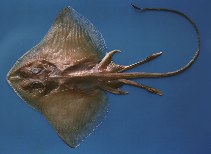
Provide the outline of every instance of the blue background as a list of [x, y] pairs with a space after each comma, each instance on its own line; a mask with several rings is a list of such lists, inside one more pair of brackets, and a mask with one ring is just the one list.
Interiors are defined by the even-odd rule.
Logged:
[[[53, 1], [49, 0], [35, 1], [24, 0], [20, 1], [16, 0], [0, 0], [0, 7], [0, 105], [0, 153], [6, 154], [13, 153], [28, 153], [32, 154], [41, 153], [67, 153], [82, 154], [86, 153], [95, 154], [114, 154], [118, 153], [125, 154], [211, 154], [211, 103], [210, 99], [211, 75], [211, 63], [210, 59], [211, 55], [211, 22], [210, 18], [211, 10], [211, 1], [207, 0], [170, 0], [166, 1], [162, 0], [110, 0], [67, 0]], [[193, 19], [197, 24], [201, 33], [201, 53], [198, 59], [192, 67], [184, 73], [177, 76], [160, 79], [146, 79], [137, 81], [160, 89], [164, 92], [164, 96], [160, 97], [149, 93], [143, 90], [127, 86], [123, 87], [124, 91], [129, 91], [129, 94], [125, 96], [116, 96], [109, 93], [109, 113], [101, 126], [76, 149], [69, 148], [57, 135], [53, 129], [41, 115], [29, 107], [18, 97], [7, 83], [5, 78], [7, 73], [17, 59], [29, 49], [38, 43], [45, 34], [60, 10], [66, 6], [69, 5], [86, 17], [100, 30], [106, 41], [109, 50], [119, 49], [123, 52], [115, 56], [114, 60], [119, 64], [130, 64], [139, 60], [158, 51], [163, 51], [163, 55], [155, 60], [136, 69], [133, 71], [162, 72], [174, 70], [184, 65], [191, 59], [197, 46], [195, 33], [191, 25], [181, 17], [170, 13], [165, 13], [147, 12], [142, 14], [135, 12], [130, 6], [130, 2], [145, 7], [164, 7], [179, 10], [185, 13]]]

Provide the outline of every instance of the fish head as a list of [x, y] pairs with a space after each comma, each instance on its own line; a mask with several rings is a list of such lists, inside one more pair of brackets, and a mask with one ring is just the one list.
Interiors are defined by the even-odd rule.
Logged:
[[31, 102], [30, 103], [34, 108], [38, 108], [38, 107], [35, 102], [38, 102], [38, 98], [39, 100], [41, 96], [43, 96], [47, 94], [58, 87], [58, 82], [55, 80], [49, 80], [50, 76], [58, 73], [59, 71], [55, 65], [44, 60], [29, 59], [26, 63], [22, 64], [17, 61], [13, 68], [9, 71], [7, 78], [9, 83], [20, 97], [27, 102]]

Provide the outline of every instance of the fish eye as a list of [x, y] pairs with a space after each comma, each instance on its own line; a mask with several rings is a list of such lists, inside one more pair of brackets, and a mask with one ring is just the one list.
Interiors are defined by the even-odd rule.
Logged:
[[35, 82], [31, 83], [30, 87], [31, 85], [31, 88], [37, 89], [42, 88], [45, 86], [40, 82]]
[[41, 68], [35, 67], [36, 68], [32, 68], [31, 71], [32, 73], [37, 75], [38, 74], [43, 70]]

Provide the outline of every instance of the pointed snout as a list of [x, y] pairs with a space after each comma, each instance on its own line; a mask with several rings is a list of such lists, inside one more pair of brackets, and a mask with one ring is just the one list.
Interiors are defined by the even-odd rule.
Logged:
[[7, 80], [10, 82], [13, 82], [21, 80], [21, 77], [17, 75], [13, 75], [9, 73], [7, 76]]

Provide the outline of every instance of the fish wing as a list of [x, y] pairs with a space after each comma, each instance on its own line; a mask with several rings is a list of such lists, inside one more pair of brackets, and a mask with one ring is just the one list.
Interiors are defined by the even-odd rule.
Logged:
[[71, 147], [75, 147], [79, 145], [81, 141], [91, 133], [92, 133], [97, 126], [101, 123], [102, 119], [107, 111], [107, 98], [104, 92], [98, 89], [87, 92], [76, 91], [70, 90], [62, 91], [58, 91], [49, 95], [45, 97], [40, 101], [41, 105], [41, 112], [48, 120], [56, 130], [58, 134], [62, 139], [65, 143]]
[[57, 65], [57, 67], [63, 70], [68, 67], [76, 64], [87, 59], [95, 63], [99, 61], [102, 57], [103, 53], [106, 49], [106, 45], [102, 35], [95, 27], [90, 21], [81, 15], [71, 7], [66, 7], [60, 12], [55, 21], [46, 35], [41, 42], [30, 50], [18, 60], [12, 70], [19, 68], [25, 64], [30, 60], [38, 60], [43, 59]]

